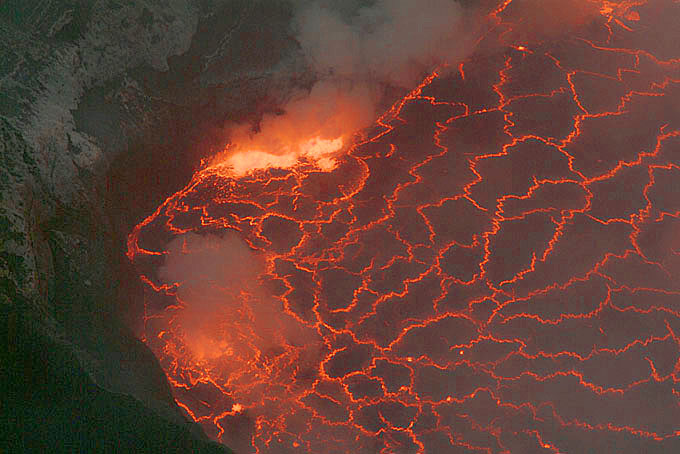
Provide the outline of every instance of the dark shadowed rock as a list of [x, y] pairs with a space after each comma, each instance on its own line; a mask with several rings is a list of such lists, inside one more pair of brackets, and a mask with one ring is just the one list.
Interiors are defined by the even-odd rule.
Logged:
[[136, 336], [143, 311], [142, 287], [124, 253], [126, 234], [165, 197], [185, 184], [203, 157], [224, 146], [223, 123], [237, 119], [255, 121], [265, 112], [275, 110], [294, 87], [308, 86], [311, 80], [288, 29], [292, 11], [288, 1], [215, 0], [195, 2], [187, 0], [89, 2], [80, 0], [8, 0], [0, 2], [0, 279], [0, 387], [3, 391], [0, 420], [9, 438], [0, 437], [0, 452], [230, 452], [227, 448], [211, 442], [174, 402], [166, 377], [152, 352]]

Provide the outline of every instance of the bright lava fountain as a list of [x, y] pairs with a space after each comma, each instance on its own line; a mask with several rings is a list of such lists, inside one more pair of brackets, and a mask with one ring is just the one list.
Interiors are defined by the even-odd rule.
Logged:
[[[279, 161], [262, 151], [255, 171], [224, 163], [205, 167], [132, 232], [128, 252], [147, 284], [145, 340], [165, 369], [179, 405], [213, 437], [241, 453], [654, 453], [680, 452], [680, 61], [680, 47], [663, 36], [680, 22], [680, 3], [668, 0], [602, 3], [602, 19], [565, 39], [507, 44], [501, 51], [474, 54], [453, 71], [435, 72], [340, 154], [315, 153], [314, 144], [299, 159]], [[497, 25], [484, 40], [507, 40], [513, 35], [510, 0], [491, 14]], [[341, 142], [323, 145], [334, 152]]]

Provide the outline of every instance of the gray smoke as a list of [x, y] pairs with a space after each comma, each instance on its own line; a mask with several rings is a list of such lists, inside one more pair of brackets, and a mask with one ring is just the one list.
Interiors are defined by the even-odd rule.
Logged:
[[278, 154], [307, 139], [315, 137], [331, 140], [341, 136], [346, 137], [372, 124], [379, 113], [377, 109], [386, 86], [412, 89], [430, 71], [438, 65], [457, 62], [469, 54], [476, 38], [477, 21], [469, 18], [466, 22], [463, 8], [455, 0], [379, 0], [369, 3], [337, 1], [298, 1], [291, 26], [307, 62], [316, 75], [317, 81], [309, 91], [301, 91], [292, 95], [288, 104], [283, 107], [284, 115], [265, 115], [260, 124], [258, 134], [254, 135], [250, 127], [243, 125], [229, 128], [232, 142], [244, 148]]

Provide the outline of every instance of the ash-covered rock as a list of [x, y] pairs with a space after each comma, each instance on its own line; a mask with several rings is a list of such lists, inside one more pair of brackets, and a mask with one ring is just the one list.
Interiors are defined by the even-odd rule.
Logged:
[[0, 443], [9, 452], [152, 452], [223, 452], [227, 449], [210, 442], [174, 402], [166, 379], [155, 357], [136, 336], [143, 311], [141, 285], [124, 255], [126, 234], [160, 201], [186, 182], [202, 157], [224, 145], [224, 122], [247, 119], [254, 121], [264, 112], [276, 109], [294, 87], [308, 86], [311, 78], [289, 31], [291, 7], [287, 1], [218, 0], [197, 2], [186, 0], [7, 0], [0, 3], [0, 229], [0, 385], [8, 393], [1, 412], [13, 435]]

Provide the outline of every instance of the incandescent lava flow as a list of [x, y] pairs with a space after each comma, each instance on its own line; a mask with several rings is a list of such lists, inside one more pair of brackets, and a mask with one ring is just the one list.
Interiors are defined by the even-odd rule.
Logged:
[[213, 437], [241, 453], [659, 453], [680, 452], [680, 106], [679, 2], [670, 0], [596, 2], [599, 18], [565, 36], [536, 38], [517, 31], [524, 21], [519, 2], [506, 0], [489, 16], [496, 24], [480, 43], [506, 43], [495, 52], [477, 52], [451, 71], [432, 74], [341, 154], [332, 154], [341, 142], [322, 142], [321, 164], [310, 151], [283, 163], [259, 159], [260, 170], [235, 172], [223, 164], [206, 166], [130, 234], [128, 252], [147, 286], [144, 338], [165, 369], [179, 405]]

